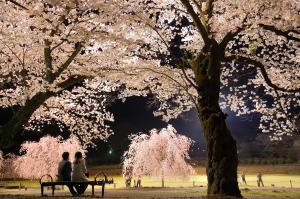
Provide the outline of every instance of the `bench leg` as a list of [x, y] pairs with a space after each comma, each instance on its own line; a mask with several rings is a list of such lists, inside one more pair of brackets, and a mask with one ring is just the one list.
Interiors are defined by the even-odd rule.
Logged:
[[44, 187], [45, 186], [41, 185], [41, 195], [43, 198], [44, 194]]
[[52, 188], [52, 196], [54, 196], [55, 185], [53, 185]]
[[102, 199], [104, 196], [105, 184], [103, 184], [102, 187]]
[[92, 185], [92, 196], [94, 196], [94, 185]]

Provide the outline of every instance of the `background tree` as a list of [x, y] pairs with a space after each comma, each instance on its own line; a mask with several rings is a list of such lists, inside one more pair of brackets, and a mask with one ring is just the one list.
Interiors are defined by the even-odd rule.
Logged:
[[39, 179], [42, 175], [49, 174], [54, 178], [58, 177], [57, 176], [57, 170], [59, 162], [62, 160], [62, 153], [66, 151], [70, 153], [70, 161], [73, 161], [76, 151], [81, 151], [84, 155], [85, 151], [77, 138], [73, 136], [66, 140], [62, 140], [62, 137], [57, 137], [45, 136], [37, 142], [26, 142], [22, 144], [20, 151], [21, 155], [14, 158], [12, 163], [14, 171], [19, 177], [27, 179]]
[[[288, 0], [278, 2], [269, 0], [259, 1], [253, 0], [247, 1], [203, 0], [164, 0], [132, 1], [124, 1], [120, 8], [130, 16], [131, 21], [127, 26], [128, 31], [135, 37], [145, 42], [138, 50], [132, 53], [142, 59], [149, 60], [155, 60], [154, 64], [163, 65], [182, 70], [181, 76], [185, 77], [185, 81], [193, 91], [187, 90], [193, 104], [197, 110], [204, 132], [207, 144], [208, 162], [207, 166], [208, 186], [208, 194], [223, 194], [237, 196], [241, 196], [237, 181], [237, 170], [238, 160], [236, 143], [227, 127], [225, 120], [227, 115], [224, 111], [229, 108], [239, 115], [245, 115], [258, 112], [260, 117], [260, 127], [264, 133], [272, 133], [272, 139], [280, 140], [283, 135], [295, 133], [295, 116], [299, 110], [300, 92], [299, 77], [300, 73], [299, 62], [299, 11], [300, 7], [298, 1]], [[160, 108], [161, 113], [171, 106], [164, 106]], [[168, 78], [168, 73], [163, 76]], [[190, 107], [189, 102], [186, 107]]]
[[187, 177], [195, 173], [195, 172], [191, 165], [187, 162], [190, 158], [188, 152], [192, 143], [192, 140], [182, 135], [178, 134], [176, 130], [170, 125], [166, 126], [168, 127], [160, 130], [154, 129], [150, 130], [150, 135], [144, 134], [138, 134], [130, 136], [131, 143], [130, 143], [128, 151], [125, 152], [123, 156], [123, 173], [125, 176], [138, 177], [147, 176], [156, 177], [162, 179], [162, 186], [164, 186], [164, 177]]

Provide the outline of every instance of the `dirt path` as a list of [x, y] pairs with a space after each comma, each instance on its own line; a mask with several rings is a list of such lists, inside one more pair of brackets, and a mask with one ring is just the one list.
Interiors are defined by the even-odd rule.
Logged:
[[[205, 195], [206, 189], [204, 188], [143, 188], [139, 189], [107, 189], [105, 192], [105, 198], [137, 198], [141, 199], [160, 198], [193, 198], [206, 199]], [[300, 198], [300, 189], [268, 189], [249, 189], [241, 191], [246, 199], [277, 199], [281, 198], [298, 199]], [[33, 188], [26, 191], [24, 190], [10, 190], [0, 189], [0, 199], [33, 199], [40, 198], [40, 190], [37, 188]], [[55, 197], [50, 196], [51, 191], [47, 190], [45, 193], [49, 195], [42, 198], [69, 199], [73, 199], [74, 197], [71, 197], [67, 190], [59, 190], [55, 191]], [[89, 189], [84, 196], [76, 197], [78, 199], [91, 198], [91, 190]], [[96, 194], [97, 198], [100, 198], [100, 191], [96, 189]], [[213, 199], [221, 199], [219, 196]]]

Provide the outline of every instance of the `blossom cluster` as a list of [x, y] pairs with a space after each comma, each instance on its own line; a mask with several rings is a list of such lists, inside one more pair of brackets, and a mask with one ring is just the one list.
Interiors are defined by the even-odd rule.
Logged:
[[69, 152], [70, 156], [70, 161], [74, 160], [75, 153], [78, 151], [82, 152], [83, 154], [86, 152], [83, 148], [78, 139], [74, 136], [72, 136], [68, 139], [64, 140], [60, 137], [45, 136], [37, 142], [26, 142], [22, 144], [20, 151], [21, 156], [9, 155], [3, 160], [3, 166], [1, 172], [4, 175], [10, 175], [7, 177], [17, 177], [27, 179], [40, 179], [44, 175], [49, 174], [55, 179], [57, 178], [58, 166], [59, 162], [62, 160], [62, 156], [63, 152]]
[[139, 176], [149, 176], [162, 178], [163, 177], [187, 177], [195, 172], [191, 165], [188, 162], [190, 159], [188, 152], [193, 141], [185, 136], [178, 134], [175, 128], [170, 125], [160, 130], [156, 129], [150, 130], [150, 135], [144, 134], [136, 134], [130, 136], [131, 142], [128, 151], [125, 152], [123, 156], [124, 159], [123, 164], [123, 174], [126, 175], [138, 177]]

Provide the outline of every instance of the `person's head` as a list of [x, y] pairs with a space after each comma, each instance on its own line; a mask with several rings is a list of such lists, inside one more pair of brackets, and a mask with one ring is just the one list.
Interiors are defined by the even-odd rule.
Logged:
[[69, 152], [63, 152], [62, 156], [63, 160], [69, 160]]
[[82, 153], [79, 151], [78, 150], [75, 154], [75, 163], [78, 163], [82, 158]]

